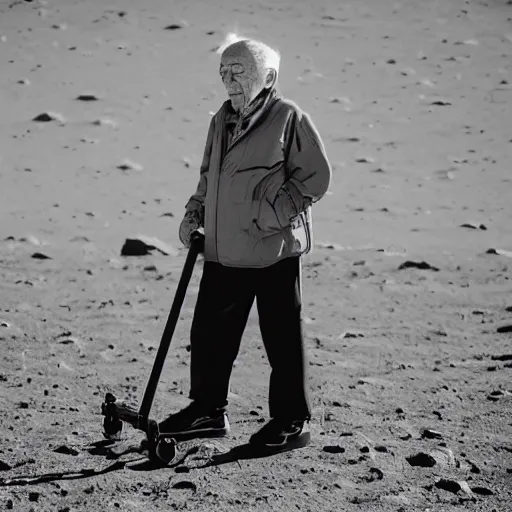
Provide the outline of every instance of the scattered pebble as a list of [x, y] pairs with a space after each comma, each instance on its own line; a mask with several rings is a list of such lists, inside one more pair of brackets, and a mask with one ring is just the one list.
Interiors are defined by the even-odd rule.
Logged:
[[425, 261], [417, 262], [408, 260], [408, 261], [403, 262], [398, 268], [398, 270], [401, 270], [409, 268], [414, 268], [424, 270], [440, 271], [438, 270], [440, 269], [431, 265]]
[[501, 249], [489, 248], [486, 252], [486, 254], [491, 254], [505, 256], [511, 258], [512, 258], [512, 251], [503, 250]]
[[436, 465], [436, 459], [429, 454], [422, 452], [417, 454], [406, 458], [407, 462], [412, 466], [421, 467], [432, 467]]
[[185, 28], [188, 26], [188, 23], [184, 21], [180, 21], [182, 22], [173, 23], [163, 28], [166, 30], [177, 30]]
[[464, 223], [460, 225], [460, 227], [472, 229], [476, 230], [478, 229], [483, 230], [487, 230], [487, 228], [484, 224], [468, 223]]
[[109, 118], [101, 118], [92, 122], [93, 125], [98, 126], [106, 126], [114, 128], [118, 127], [118, 123], [114, 120]]
[[190, 489], [194, 491], [198, 490], [197, 489], [197, 485], [194, 482], [185, 480], [174, 483], [171, 488], [178, 489]]
[[98, 97], [92, 94], [81, 94], [75, 98], [77, 99], [75, 100], [80, 101], [89, 102], [98, 101], [99, 99]]
[[118, 169], [123, 170], [130, 170], [139, 171], [139, 172], [143, 170], [143, 166], [135, 162], [128, 159], [125, 159], [121, 164], [117, 166]]
[[76, 456], [80, 453], [78, 451], [65, 445], [62, 445], [53, 450], [56, 453], [68, 455]]
[[510, 354], [504, 354], [500, 355], [492, 356], [491, 357], [492, 360], [503, 361], [507, 361], [512, 360], [512, 353]]
[[45, 112], [38, 115], [32, 119], [33, 121], [38, 122], [53, 122], [55, 121], [60, 123], [64, 123], [65, 121], [64, 117], [60, 114], [52, 112]]
[[338, 445], [327, 445], [323, 447], [323, 451], [329, 453], [336, 454], [341, 453], [345, 453], [346, 449]]
[[52, 258], [44, 254], [39, 252], [36, 252], [31, 255], [31, 258], [43, 260], [48, 259], [52, 259]]
[[0, 471], [7, 471], [11, 469], [13, 468], [7, 463], [1, 460], [0, 461]]
[[479, 486], [474, 486], [476, 487], [471, 487], [471, 491], [476, 494], [484, 496], [489, 496], [494, 494], [494, 492], [490, 489], [485, 487]]
[[343, 331], [338, 337], [338, 339], [356, 338], [360, 337], [364, 337], [364, 334], [360, 333], [356, 333], [347, 331]]
[[505, 397], [505, 392], [501, 390], [494, 390], [487, 396], [487, 400], [492, 401], [499, 401], [504, 395]]
[[40, 493], [36, 492], [32, 491], [34, 492], [29, 492], [28, 497], [29, 501], [33, 502], [37, 502], [40, 496]]
[[127, 238], [121, 250], [121, 256], [142, 256], [151, 254], [153, 251], [157, 251], [164, 255], [175, 255], [178, 253], [172, 247], [157, 239], [140, 235], [136, 238]]
[[375, 467], [371, 467], [369, 471], [370, 471], [370, 475], [366, 478], [368, 482], [372, 482], [376, 480], [382, 480], [384, 476], [384, 473], [380, 469]]
[[439, 479], [435, 484], [436, 487], [453, 493], [456, 494], [461, 490], [461, 486], [459, 482], [453, 480], [445, 479]]
[[442, 439], [442, 434], [439, 432], [434, 430], [428, 429], [423, 429], [421, 433], [421, 437], [423, 438], [432, 439]]

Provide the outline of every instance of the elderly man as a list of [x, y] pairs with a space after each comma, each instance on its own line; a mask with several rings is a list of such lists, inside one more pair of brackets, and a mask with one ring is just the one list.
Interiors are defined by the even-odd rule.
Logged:
[[311, 417], [306, 378], [305, 352], [301, 319], [301, 255], [309, 251], [312, 243], [310, 206], [326, 193], [331, 179], [331, 170], [320, 137], [308, 115], [294, 103], [280, 97], [276, 89], [280, 59], [278, 53], [261, 42], [240, 39], [225, 48], [221, 55], [220, 74], [229, 98], [211, 120], [197, 189], [188, 202], [179, 232], [182, 243], [189, 247], [191, 232], [204, 227], [205, 240], [203, 272], [191, 329], [191, 384], [189, 397], [192, 401], [186, 408], [170, 416], [159, 424], [160, 432], [174, 436], [177, 440], [198, 437], [220, 437], [228, 434], [230, 428], [226, 411], [230, 377], [251, 308], [256, 298], [261, 335], [271, 368], [269, 399], [270, 421], [251, 437], [249, 442], [255, 446], [283, 449], [303, 446], [309, 442], [308, 423]]

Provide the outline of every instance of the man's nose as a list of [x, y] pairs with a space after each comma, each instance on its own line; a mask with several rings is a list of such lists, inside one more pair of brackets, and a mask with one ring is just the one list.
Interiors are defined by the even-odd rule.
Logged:
[[233, 74], [231, 70], [227, 70], [224, 79], [225, 84], [226, 83], [231, 83], [234, 81], [233, 78]]

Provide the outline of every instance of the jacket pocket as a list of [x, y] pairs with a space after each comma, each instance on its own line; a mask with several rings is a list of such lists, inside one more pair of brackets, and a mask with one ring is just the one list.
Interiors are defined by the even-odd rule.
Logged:
[[258, 230], [263, 233], [268, 234], [274, 234], [283, 230], [280, 224], [274, 208], [267, 198], [263, 197], [262, 199], [253, 201], [252, 210], [252, 220]]

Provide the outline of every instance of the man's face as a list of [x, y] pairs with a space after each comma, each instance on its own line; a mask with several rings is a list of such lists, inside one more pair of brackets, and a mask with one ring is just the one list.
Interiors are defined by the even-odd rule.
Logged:
[[265, 70], [259, 68], [253, 56], [248, 49], [244, 48], [236, 52], [226, 52], [222, 55], [220, 67], [220, 74], [234, 110], [240, 112], [258, 95], [265, 86]]

